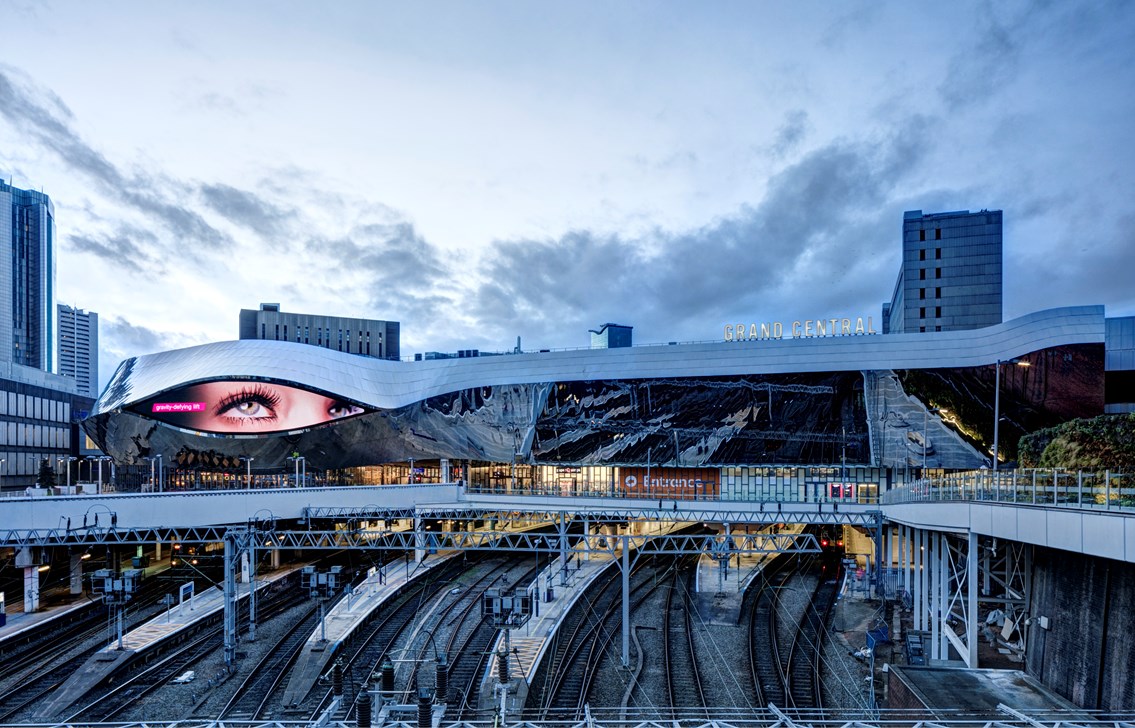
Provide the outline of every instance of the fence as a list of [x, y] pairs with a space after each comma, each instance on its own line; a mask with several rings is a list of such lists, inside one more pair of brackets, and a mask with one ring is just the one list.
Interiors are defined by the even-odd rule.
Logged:
[[961, 472], [923, 480], [887, 491], [881, 499], [884, 504], [926, 501], [986, 501], [1019, 504], [1114, 510], [1135, 510], [1135, 474], [1109, 471], [1078, 471], [1047, 469], [1027, 469], [999, 472], [984, 470]]

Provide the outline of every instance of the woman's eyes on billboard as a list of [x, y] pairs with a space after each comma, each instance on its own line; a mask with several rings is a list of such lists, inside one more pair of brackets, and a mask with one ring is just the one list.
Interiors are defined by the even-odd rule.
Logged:
[[148, 414], [160, 415], [159, 419], [181, 426], [207, 432], [268, 432], [299, 429], [363, 413], [363, 408], [341, 400], [294, 387], [267, 383], [253, 383], [238, 381], [218, 381], [186, 386], [168, 393], [153, 403]]

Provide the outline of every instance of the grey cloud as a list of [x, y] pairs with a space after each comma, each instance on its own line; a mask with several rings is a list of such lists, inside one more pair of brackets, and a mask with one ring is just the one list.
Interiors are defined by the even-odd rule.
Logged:
[[[63, 102], [54, 95], [18, 82], [14, 70], [0, 65], [0, 115], [15, 127], [56, 154], [76, 171], [89, 177], [101, 186], [106, 193], [114, 195], [152, 218], [173, 233], [174, 243], [179, 245], [186, 241], [217, 249], [229, 240], [209, 224], [200, 215], [177, 204], [173, 200], [187, 195], [183, 186], [142, 174], [128, 177], [100, 153], [82, 140], [71, 126], [73, 115]], [[176, 187], [172, 193], [162, 192], [163, 184]]]
[[983, 5], [973, 45], [961, 49], [951, 60], [946, 77], [938, 88], [943, 100], [953, 109], [982, 102], [992, 97], [1017, 71], [1021, 47], [1014, 37], [1014, 32], [1020, 33], [1020, 26], [1013, 31], [994, 16], [994, 9], [988, 5]]
[[104, 343], [109, 351], [120, 354], [124, 353], [133, 356], [176, 348], [181, 342], [180, 336], [134, 324], [123, 318], [103, 315], [100, 319], [100, 343]]
[[410, 287], [435, 287], [448, 273], [435, 248], [422, 238], [409, 222], [386, 224], [368, 224], [355, 227], [347, 237], [333, 240], [320, 239], [308, 241], [309, 252], [335, 260], [349, 261], [352, 269], [365, 272], [373, 281], [376, 288], [406, 289]]
[[807, 113], [803, 110], [798, 109], [788, 112], [785, 116], [784, 122], [778, 130], [772, 145], [773, 154], [778, 158], [782, 158], [797, 148], [806, 136], [811, 127]]
[[134, 324], [123, 318], [104, 314], [100, 315], [99, 328], [100, 388], [104, 387], [124, 359], [135, 356], [178, 348], [186, 345], [186, 339], [178, 334], [173, 334]]
[[295, 211], [287, 211], [252, 193], [223, 184], [201, 185], [201, 193], [207, 204], [214, 210], [228, 219], [253, 231], [266, 238], [271, 238], [281, 235], [286, 229], [289, 222], [295, 215]]
[[151, 248], [157, 244], [157, 237], [148, 231], [129, 226], [123, 226], [112, 234], [93, 233], [89, 234], [75, 233], [63, 239], [73, 251], [90, 253], [104, 259], [116, 266], [140, 272], [157, 272], [161, 268], [155, 258], [142, 247], [139, 243]]
[[[430, 244], [407, 222], [359, 224], [344, 237], [335, 239], [317, 238], [306, 241], [307, 252], [321, 260], [345, 260], [352, 273], [365, 276], [367, 302], [376, 317], [387, 320], [414, 320], [429, 322], [444, 318], [453, 313], [454, 301], [445, 291], [453, 289], [460, 271], [445, 262], [435, 247]], [[382, 217], [391, 217], [390, 211], [382, 208]], [[327, 292], [336, 293], [332, 284]]]
[[[654, 233], [641, 239], [599, 237], [582, 230], [557, 239], [496, 242], [483, 267], [484, 280], [471, 299], [474, 316], [528, 331], [555, 332], [566, 326], [594, 325], [612, 316], [634, 325], [653, 340], [682, 336], [684, 331], [697, 331], [707, 321], [715, 322], [768, 308], [771, 303], [813, 296], [844, 308], [853, 296], [858, 307], [873, 311], [889, 292], [900, 217], [891, 198], [927, 150], [928, 122], [915, 116], [897, 125], [889, 136], [868, 142], [839, 141], [812, 152], [772, 178], [764, 200], [729, 217], [683, 234]], [[862, 283], [861, 276], [869, 276], [872, 285]]]

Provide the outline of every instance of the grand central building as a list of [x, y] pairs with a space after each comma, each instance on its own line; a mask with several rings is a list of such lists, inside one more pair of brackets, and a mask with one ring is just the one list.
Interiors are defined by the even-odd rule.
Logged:
[[[748, 499], [866, 498], [927, 472], [992, 467], [994, 436], [999, 436], [999, 466], [1013, 463], [1020, 435], [1069, 420], [1130, 407], [1131, 348], [1135, 346], [1135, 319], [1106, 319], [1103, 306], [1060, 307], [1000, 322], [1000, 213], [982, 213], [983, 236], [996, 241], [996, 275], [985, 283], [998, 292], [967, 315], [947, 316], [944, 309], [965, 310], [958, 295], [942, 293], [943, 315], [932, 316], [934, 330], [914, 330], [891, 310], [889, 334], [871, 317], [729, 324], [715, 342], [597, 348], [413, 361], [384, 360], [283, 340], [241, 339], [138, 357], [123, 362], [84, 425], [94, 441], [122, 465], [160, 456], [172, 468], [271, 472], [302, 458], [309, 469], [379, 468], [395, 464], [480, 486], [603, 492], [634, 490], [662, 497], [722, 496]], [[960, 214], [939, 217], [908, 214], [903, 237], [922, 238], [910, 224], [947, 231]], [[954, 255], [929, 253], [933, 265], [912, 270], [948, 270]], [[950, 250], [932, 231], [929, 250]], [[911, 277], [908, 250], [898, 284]], [[963, 239], [962, 233], [943, 232], [941, 240]], [[949, 271], [930, 280], [953, 280]], [[997, 320], [981, 326], [981, 316]]]

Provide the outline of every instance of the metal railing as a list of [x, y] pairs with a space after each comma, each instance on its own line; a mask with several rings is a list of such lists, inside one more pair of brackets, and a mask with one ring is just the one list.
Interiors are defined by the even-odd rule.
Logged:
[[884, 504], [933, 501], [975, 501], [1102, 510], [1135, 511], [1135, 473], [1128, 472], [1045, 469], [1024, 469], [1020, 470], [994, 472], [987, 470], [959, 472], [919, 481], [887, 491], [881, 499]]

